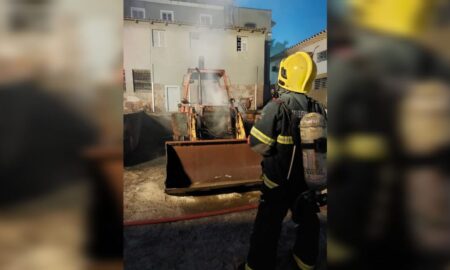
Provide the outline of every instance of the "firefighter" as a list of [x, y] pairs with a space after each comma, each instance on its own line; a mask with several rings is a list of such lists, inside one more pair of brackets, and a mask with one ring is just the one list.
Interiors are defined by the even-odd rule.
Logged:
[[283, 220], [290, 208], [300, 224], [297, 231], [296, 242], [293, 249], [292, 263], [298, 269], [313, 269], [318, 255], [319, 245], [318, 241], [320, 226], [317, 214], [318, 206], [312, 201], [296, 199], [308, 189], [305, 182], [301, 151], [294, 152], [294, 138], [291, 126], [295, 115], [303, 115], [311, 110], [323, 112], [323, 108], [316, 102], [305, 95], [311, 87], [316, 75], [316, 66], [309, 54], [304, 52], [298, 52], [282, 60], [280, 64], [278, 80], [279, 96], [273, 99], [264, 107], [261, 118], [250, 131], [249, 143], [252, 149], [263, 156], [262, 167], [262, 178], [264, 183], [260, 202], [251, 237], [249, 251], [246, 264], [241, 265], [239, 269], [253, 270], [266, 269], [275, 269], [276, 263], [277, 246]]

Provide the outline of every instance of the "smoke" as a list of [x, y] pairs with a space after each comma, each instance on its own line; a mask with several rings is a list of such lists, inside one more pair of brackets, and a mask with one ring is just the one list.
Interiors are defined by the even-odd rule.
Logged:
[[219, 106], [225, 106], [230, 103], [227, 95], [227, 93], [223, 86], [222, 87], [220, 86], [218, 81], [216, 80], [202, 80], [202, 85], [203, 103], [204, 105]]
[[190, 44], [191, 62], [192, 68], [196, 67], [200, 68], [200, 58], [204, 59], [204, 68], [209, 69], [224, 69], [226, 64], [225, 60], [225, 49], [224, 44], [226, 43], [226, 39], [229, 34], [222, 29], [217, 29], [211, 28], [201, 25], [197, 25], [190, 33]]

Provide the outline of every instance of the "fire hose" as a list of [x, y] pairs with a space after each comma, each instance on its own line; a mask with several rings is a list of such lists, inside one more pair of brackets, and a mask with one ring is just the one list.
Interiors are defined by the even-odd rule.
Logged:
[[131, 226], [150, 225], [155, 224], [170, 223], [174, 222], [191, 220], [205, 218], [215, 216], [228, 214], [246, 211], [256, 209], [258, 206], [258, 204], [248, 204], [246, 205], [237, 207], [218, 210], [204, 212], [200, 213], [183, 215], [178, 217], [174, 217], [154, 219], [150, 219], [130, 221], [125, 221], [124, 224], [125, 227]]

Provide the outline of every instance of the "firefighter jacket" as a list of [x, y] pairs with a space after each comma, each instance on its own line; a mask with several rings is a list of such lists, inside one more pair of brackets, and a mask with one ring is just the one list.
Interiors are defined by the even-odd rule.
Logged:
[[[279, 98], [271, 100], [264, 108], [260, 119], [251, 130], [249, 142], [253, 150], [263, 156], [262, 167], [262, 179], [268, 188], [274, 188], [287, 181], [295, 181], [299, 183], [302, 190], [306, 190], [306, 185], [304, 178], [301, 149], [296, 148], [294, 155], [294, 140], [292, 132], [291, 121], [294, 113], [303, 115], [311, 110], [311, 103], [315, 108], [319, 107], [323, 112], [323, 108], [304, 94], [281, 90]], [[291, 162], [293, 165], [289, 179], [287, 179]]]

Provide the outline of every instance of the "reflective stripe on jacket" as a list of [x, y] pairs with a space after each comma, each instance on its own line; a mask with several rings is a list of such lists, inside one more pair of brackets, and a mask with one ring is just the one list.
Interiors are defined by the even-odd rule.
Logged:
[[[290, 111], [283, 109], [283, 105], [293, 111], [308, 111], [308, 98], [303, 94], [285, 91], [280, 94], [280, 99], [275, 99], [269, 102], [264, 108], [262, 112], [261, 119], [255, 124], [250, 133], [250, 145], [252, 149], [263, 156], [262, 167], [264, 183], [270, 188], [274, 188], [286, 180], [292, 156], [294, 145], [294, 141], [291, 134], [290, 120], [291, 116]], [[290, 179], [294, 181], [304, 182], [301, 150], [297, 148], [295, 157], [294, 164]]]

